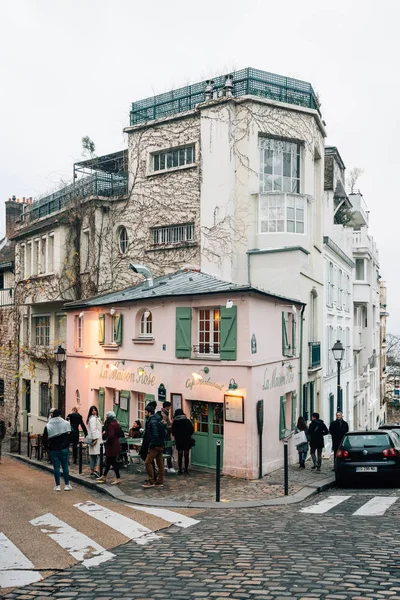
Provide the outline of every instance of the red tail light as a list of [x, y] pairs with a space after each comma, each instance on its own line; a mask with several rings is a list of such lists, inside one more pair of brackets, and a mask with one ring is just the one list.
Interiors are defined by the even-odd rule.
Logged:
[[388, 449], [384, 449], [383, 452], [383, 456], [388, 457], [395, 457], [397, 456], [397, 452], [394, 448], [390, 448]]
[[347, 458], [349, 456], [349, 452], [346, 450], [338, 450], [336, 456], [336, 457], [341, 458]]

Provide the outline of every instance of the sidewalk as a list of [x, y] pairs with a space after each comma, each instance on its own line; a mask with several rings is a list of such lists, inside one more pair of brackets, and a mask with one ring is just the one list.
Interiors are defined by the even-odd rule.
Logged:
[[[122, 483], [118, 486], [99, 484], [90, 478], [89, 467], [84, 463], [81, 476], [76, 465], [70, 465], [71, 480], [85, 486], [107, 494], [124, 502], [154, 506], [206, 508], [239, 508], [283, 505], [302, 501], [308, 497], [334, 485], [334, 475], [332, 471], [332, 459], [324, 459], [320, 474], [311, 469], [312, 462], [308, 461], [304, 470], [295, 465], [289, 467], [289, 495], [284, 497], [284, 472], [283, 468], [267, 475], [262, 480], [246, 480], [228, 476], [221, 476], [220, 503], [215, 502], [215, 472], [191, 468], [189, 476], [166, 473], [164, 487], [145, 489], [141, 485], [147, 478], [145, 471], [138, 473], [131, 473], [125, 468], [121, 470]], [[29, 464], [52, 472], [52, 467], [46, 460], [38, 461], [34, 458], [30, 459], [23, 455], [9, 454], [9, 456]]]

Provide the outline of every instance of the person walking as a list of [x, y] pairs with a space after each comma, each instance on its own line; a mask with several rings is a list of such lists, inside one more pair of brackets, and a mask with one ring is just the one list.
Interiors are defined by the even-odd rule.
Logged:
[[51, 418], [44, 429], [43, 438], [43, 444], [48, 450], [54, 469], [55, 486], [53, 491], [60, 491], [60, 464], [63, 472], [64, 484], [64, 490], [67, 491], [73, 490], [70, 484], [69, 471], [69, 451], [71, 427], [70, 423], [65, 420], [61, 417], [61, 410], [55, 409], [52, 414]]
[[335, 461], [337, 451], [344, 436], [349, 430], [348, 422], [344, 421], [343, 416], [341, 411], [336, 411], [336, 420], [332, 421], [329, 428], [329, 432], [332, 437], [332, 447], [334, 455], [334, 459]]
[[310, 442], [310, 446], [311, 456], [313, 463], [312, 469], [316, 469], [319, 473], [321, 471], [322, 457], [322, 450], [324, 447], [324, 436], [328, 434], [329, 432], [323, 420], [319, 418], [319, 413], [315, 412], [312, 415], [312, 420], [309, 426], [308, 431]]
[[189, 465], [189, 456], [190, 450], [194, 444], [192, 436], [194, 432], [194, 428], [192, 422], [187, 418], [182, 409], [176, 409], [174, 415], [174, 419], [172, 425], [172, 435], [174, 436], [178, 453], [178, 475], [183, 475], [182, 467], [183, 459], [184, 457], [184, 471], [185, 475], [189, 475], [188, 467]]
[[83, 421], [82, 417], [78, 411], [78, 407], [74, 406], [71, 413], [65, 419], [70, 422], [71, 426], [71, 439], [73, 447], [73, 464], [77, 464], [78, 451], [79, 435], [79, 428], [80, 426], [85, 436], [87, 436], [88, 432], [86, 427]]
[[299, 458], [299, 468], [305, 468], [305, 462], [307, 457], [308, 449], [308, 428], [305, 420], [303, 416], [300, 416], [297, 422], [296, 433], [304, 432], [306, 436], [307, 441], [297, 445], [296, 448], [298, 452]]
[[[143, 445], [147, 452], [145, 460], [145, 465], [149, 480], [145, 482], [142, 487], [146, 488], [159, 487], [163, 487], [164, 477], [164, 462], [163, 455], [166, 433], [165, 425], [160, 413], [155, 414], [155, 409], [153, 404], [148, 404], [145, 409], [145, 414], [147, 418], [143, 441]], [[154, 462], [156, 462], [158, 471], [157, 480], [155, 475]]]
[[98, 479], [100, 476], [100, 447], [102, 440], [102, 423], [99, 417], [97, 407], [93, 405], [90, 407], [86, 423], [88, 431], [88, 438], [90, 439], [89, 448], [89, 455], [91, 474], [92, 479]]
[[170, 412], [171, 402], [165, 401], [161, 410], [161, 416], [163, 420], [166, 430], [166, 440], [165, 438], [166, 446], [164, 452], [165, 455], [167, 455], [167, 472], [175, 474], [177, 472], [173, 466], [172, 461], [173, 448], [171, 443], [171, 439], [172, 423], [170, 419]]
[[103, 436], [106, 459], [106, 464], [103, 476], [96, 481], [99, 483], [108, 483], [107, 476], [111, 467], [113, 467], [116, 477], [114, 481], [110, 482], [113, 486], [121, 483], [120, 473], [119, 468], [117, 463], [117, 459], [121, 453], [120, 437], [124, 437], [124, 434], [113, 410], [106, 413], [106, 418], [103, 429]]

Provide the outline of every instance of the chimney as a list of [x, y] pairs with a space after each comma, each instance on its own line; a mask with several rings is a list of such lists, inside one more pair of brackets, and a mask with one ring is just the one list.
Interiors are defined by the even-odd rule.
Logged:
[[16, 221], [18, 220], [22, 213], [24, 208], [23, 204], [18, 201], [15, 196], [5, 202], [6, 229], [6, 237], [9, 239], [14, 234]]
[[208, 80], [206, 81], [205, 94], [205, 101], [211, 100], [213, 96], [213, 91], [214, 81], [212, 80]]
[[226, 78], [225, 85], [224, 84], [225, 96], [228, 97], [232, 97], [233, 93], [233, 77], [231, 74], [227, 74], [225, 78]]

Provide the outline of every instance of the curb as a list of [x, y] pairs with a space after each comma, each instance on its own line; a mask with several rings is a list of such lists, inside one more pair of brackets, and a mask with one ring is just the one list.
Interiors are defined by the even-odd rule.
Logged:
[[[83, 486], [97, 491], [125, 503], [158, 507], [193, 508], [214, 509], [221, 510], [235, 508], [251, 508], [277, 506], [283, 506], [298, 503], [303, 501], [310, 497], [335, 486], [335, 478], [331, 477], [321, 480], [313, 485], [308, 485], [304, 487], [295, 494], [268, 500], [246, 501], [218, 502], [212, 501], [206, 502], [190, 500], [186, 501], [148, 498], [136, 498], [126, 494], [116, 486], [104, 485], [97, 484], [78, 475], [70, 474], [70, 480]], [[31, 466], [53, 473], [53, 468], [47, 464], [33, 461], [27, 457], [21, 455], [8, 453], [7, 456], [25, 463]]]

